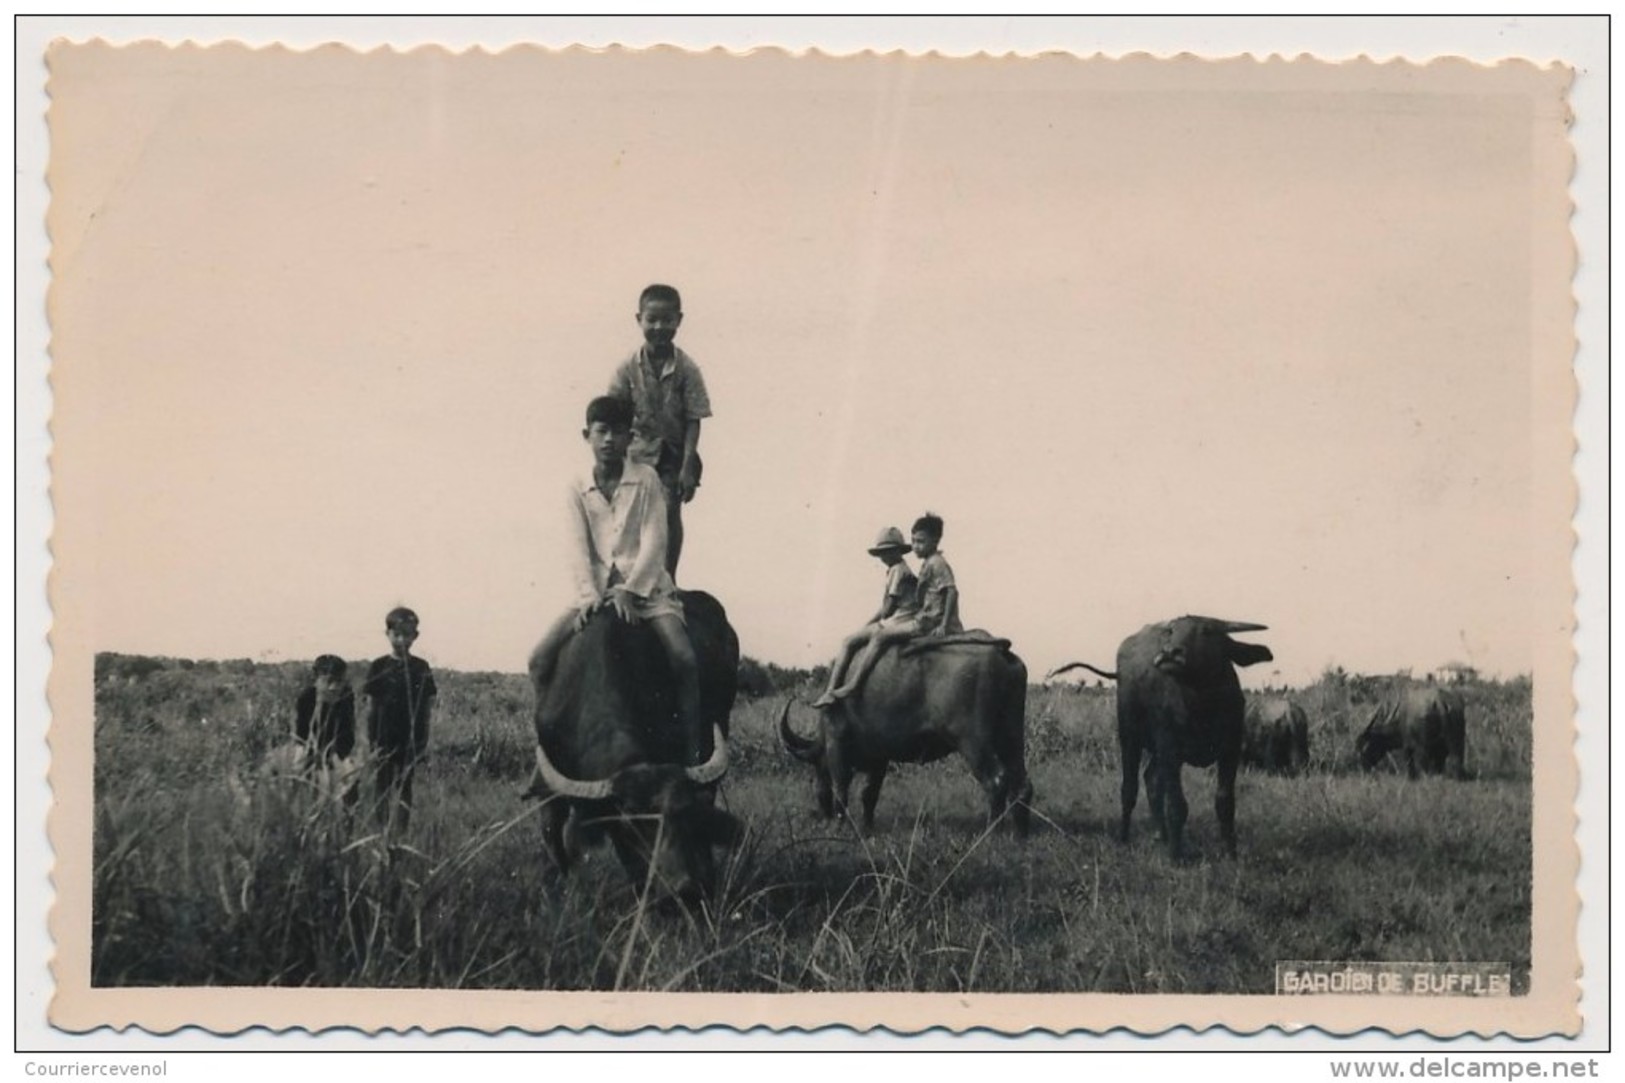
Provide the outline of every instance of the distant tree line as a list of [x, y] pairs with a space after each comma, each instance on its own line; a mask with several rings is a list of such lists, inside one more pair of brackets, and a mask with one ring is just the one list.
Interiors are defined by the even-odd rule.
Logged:
[[739, 692], [742, 697], [757, 698], [788, 694], [810, 688], [821, 688], [827, 681], [829, 671], [827, 664], [811, 668], [785, 667], [769, 662], [762, 662], [747, 656], [742, 656], [739, 665]]
[[[248, 674], [286, 669], [303, 675], [309, 666], [308, 661], [256, 662], [251, 659], [197, 660], [100, 651], [95, 657], [94, 672], [98, 685], [110, 680], [137, 682], [151, 674], [167, 670], [195, 670], [201, 673]], [[1452, 683], [1479, 683], [1517, 688], [1529, 685], [1528, 675], [1518, 675], [1504, 681], [1486, 680], [1468, 666], [1453, 664], [1417, 679], [1409, 669], [1382, 675], [1352, 673], [1337, 665], [1327, 666], [1316, 684], [1342, 693], [1352, 704], [1376, 702], [1398, 685], [1418, 681], [1446, 680]], [[743, 655], [739, 665], [739, 693], [749, 699], [793, 694], [822, 686], [827, 680], [829, 666], [787, 667]], [[355, 672], [365, 672], [366, 659], [351, 659], [351, 667]], [[1263, 691], [1292, 691], [1272, 680]], [[1095, 687], [1110, 687], [1096, 680]], [[1080, 688], [1090, 684], [1080, 681]]]

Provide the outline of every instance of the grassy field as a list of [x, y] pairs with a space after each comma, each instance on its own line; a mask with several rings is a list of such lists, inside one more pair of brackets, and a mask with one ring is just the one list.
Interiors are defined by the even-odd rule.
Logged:
[[[1239, 858], [1221, 859], [1212, 810], [1212, 771], [1186, 771], [1195, 862], [1175, 866], [1154, 841], [1142, 806], [1130, 844], [1116, 843], [1117, 769], [1111, 689], [1034, 688], [1028, 700], [1029, 765], [1037, 793], [1034, 837], [1019, 844], [1006, 826], [986, 832], [983, 797], [958, 760], [896, 769], [886, 784], [872, 837], [816, 817], [809, 770], [780, 751], [772, 729], [782, 698], [743, 699], [733, 718], [734, 763], [722, 799], [751, 829], [729, 859], [714, 903], [696, 914], [647, 909], [606, 850], [561, 881], [542, 851], [537, 805], [518, 801], [532, 759], [525, 681], [512, 675], [440, 673], [441, 701], [410, 830], [387, 839], [299, 784], [260, 773], [266, 752], [283, 741], [304, 666], [174, 662], [102, 655], [97, 666], [93, 983], [774, 991], [940, 991], [1271, 992], [1276, 959], [1508, 961], [1523, 992], [1530, 960], [1530, 690], [1527, 682], [1467, 685], [1470, 783], [1355, 770], [1351, 742], [1369, 710], [1347, 683], [1330, 676], [1297, 694], [1310, 712], [1313, 770], [1299, 779], [1244, 772], [1238, 787]], [[812, 712], [795, 712], [799, 730], [811, 732]]]

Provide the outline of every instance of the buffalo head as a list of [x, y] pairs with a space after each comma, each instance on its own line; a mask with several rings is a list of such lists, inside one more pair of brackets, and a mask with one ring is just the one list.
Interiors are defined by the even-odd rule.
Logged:
[[796, 734], [789, 721], [791, 701], [787, 699], [783, 705], [778, 724], [778, 733], [782, 746], [794, 757], [812, 766], [815, 778], [815, 793], [820, 812], [826, 818], [833, 818], [836, 814], [831, 777], [825, 752], [822, 731], [818, 739], [804, 738]]
[[715, 787], [728, 769], [727, 726], [737, 689], [738, 641], [719, 602], [704, 592], [686, 591], [683, 596], [684, 619], [699, 669], [701, 715], [710, 726], [708, 759], [689, 767], [688, 740], [678, 717], [675, 681], [669, 663], [652, 629], [627, 623], [604, 609], [560, 648], [557, 664], [538, 697], [536, 768], [530, 794], [555, 796], [544, 816], [544, 838], [562, 872], [571, 868], [577, 843], [608, 839], [631, 878], [663, 896], [693, 899], [713, 882], [713, 846], [731, 843], [740, 831], [737, 820], [714, 806]]
[[1157, 625], [1157, 649], [1150, 663], [1159, 671], [1179, 681], [1198, 686], [1212, 683], [1231, 671], [1232, 666], [1246, 666], [1273, 660], [1273, 655], [1267, 646], [1233, 640], [1231, 634], [1268, 630], [1265, 625], [1193, 616], [1186, 616]]
[[713, 733], [713, 752], [706, 763], [685, 769], [669, 764], [634, 764], [603, 780], [576, 780], [557, 770], [539, 744], [536, 750], [536, 777], [546, 790], [576, 803], [579, 828], [590, 837], [607, 836], [630, 877], [639, 882], [648, 881], [663, 894], [687, 901], [697, 899], [713, 878], [712, 846], [731, 844], [739, 835], [739, 822], [730, 814], [714, 807], [712, 786], [727, 772], [728, 754], [725, 736], [718, 727]]

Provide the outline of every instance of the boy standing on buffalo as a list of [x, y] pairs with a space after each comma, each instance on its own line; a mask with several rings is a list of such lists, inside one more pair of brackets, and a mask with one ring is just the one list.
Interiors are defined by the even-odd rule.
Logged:
[[404, 830], [410, 819], [414, 771], [427, 753], [429, 724], [438, 690], [429, 663], [409, 652], [418, 635], [419, 619], [413, 610], [399, 606], [386, 614], [386, 635], [393, 651], [371, 663], [364, 685], [368, 736], [377, 761], [377, 797], [380, 815], [388, 823], [397, 821]]
[[697, 451], [702, 420], [712, 414], [705, 382], [697, 364], [673, 342], [683, 317], [679, 292], [671, 286], [653, 283], [641, 292], [636, 318], [645, 343], [617, 368], [607, 393], [633, 405], [632, 440], [628, 450], [628, 461], [654, 468], [664, 492], [667, 518], [664, 562], [667, 571], [674, 579], [684, 540], [681, 505], [693, 499], [700, 483], [702, 463]]
[[586, 626], [596, 611], [609, 606], [617, 618], [631, 624], [647, 621], [667, 655], [677, 687], [678, 708], [690, 764], [704, 762], [708, 733], [701, 716], [698, 665], [684, 620], [682, 604], [666, 565], [667, 510], [660, 480], [652, 467], [628, 460], [628, 448], [633, 439], [633, 406], [624, 399], [606, 396], [595, 399], [588, 405], [583, 436], [593, 454], [594, 468], [568, 488], [566, 517], [572, 531], [571, 560], [576, 588], [576, 602], [557, 619], [532, 654], [529, 667], [539, 712], [561, 648], [569, 637]]

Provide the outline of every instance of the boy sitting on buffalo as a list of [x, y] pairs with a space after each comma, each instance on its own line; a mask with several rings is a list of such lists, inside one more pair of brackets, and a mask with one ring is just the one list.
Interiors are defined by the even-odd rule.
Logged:
[[634, 410], [629, 400], [607, 396], [594, 399], [588, 406], [583, 437], [593, 456], [593, 469], [569, 487], [565, 512], [572, 529], [571, 563], [576, 587], [576, 602], [557, 619], [530, 656], [529, 670], [540, 706], [561, 648], [600, 608], [610, 607], [618, 618], [632, 624], [647, 622], [666, 652], [677, 684], [679, 716], [684, 729], [689, 764], [699, 764], [705, 760], [708, 734], [701, 715], [698, 665], [683, 617], [682, 604], [666, 565], [667, 509], [661, 480], [652, 466], [627, 460]]
[[888, 569], [882, 604], [875, 614], [864, 626], [844, 640], [840, 652], [832, 664], [826, 690], [812, 705], [818, 707], [831, 706], [837, 699], [835, 690], [840, 688], [848, 667], [855, 655], [881, 630], [899, 627], [912, 622], [918, 611], [917, 578], [902, 559], [911, 547], [895, 526], [884, 529], [868, 552], [879, 559]]
[[917, 610], [911, 617], [880, 623], [869, 633], [867, 644], [856, 660], [849, 681], [815, 701], [815, 705], [824, 706], [849, 696], [860, 687], [887, 646], [916, 638], [937, 638], [962, 633], [964, 629], [959, 617], [958, 594], [952, 570], [938, 548], [944, 531], [943, 519], [928, 511], [914, 522], [911, 531], [913, 553], [921, 560], [917, 578]]

